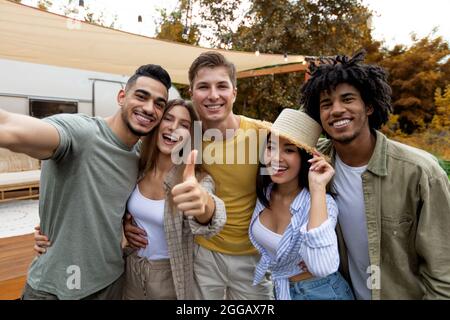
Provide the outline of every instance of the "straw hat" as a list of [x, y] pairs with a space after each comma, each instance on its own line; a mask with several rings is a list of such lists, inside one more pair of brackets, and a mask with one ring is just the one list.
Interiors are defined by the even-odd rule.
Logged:
[[261, 128], [266, 129], [280, 137], [287, 139], [290, 142], [298, 147], [303, 149], [309, 153], [312, 154], [322, 131], [322, 126], [304, 112], [299, 110], [284, 108], [273, 124], [266, 121], [255, 121], [256, 125]]

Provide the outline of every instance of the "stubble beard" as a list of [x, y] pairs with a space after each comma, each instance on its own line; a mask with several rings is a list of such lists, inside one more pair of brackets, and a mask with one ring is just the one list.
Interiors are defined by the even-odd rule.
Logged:
[[350, 142], [354, 141], [358, 134], [359, 133], [353, 133], [352, 135], [344, 137], [332, 137], [333, 140], [338, 143], [346, 145], [352, 143]]
[[356, 138], [363, 134], [364, 130], [364, 127], [368, 121], [368, 119], [367, 117], [361, 128], [358, 130], [354, 132], [349, 135], [341, 137], [333, 137], [330, 135], [333, 141], [345, 145], [351, 144]]
[[147, 132], [145, 132], [135, 129], [131, 124], [128, 117], [126, 112], [122, 111], [121, 115], [123, 120], [130, 132], [134, 135], [138, 137], [148, 136], [153, 129], [153, 127]]

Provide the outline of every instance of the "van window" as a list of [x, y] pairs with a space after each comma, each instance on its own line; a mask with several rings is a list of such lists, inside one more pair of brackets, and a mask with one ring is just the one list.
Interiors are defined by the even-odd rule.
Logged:
[[42, 118], [50, 116], [55, 114], [66, 113], [78, 113], [78, 102], [64, 101], [45, 100], [35, 99], [29, 99], [30, 111], [30, 115], [37, 118]]

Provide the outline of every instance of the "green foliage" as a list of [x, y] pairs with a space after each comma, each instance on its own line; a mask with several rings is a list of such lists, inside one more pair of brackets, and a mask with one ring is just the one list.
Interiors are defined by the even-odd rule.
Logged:
[[439, 159], [439, 163], [441, 167], [442, 167], [449, 177], [450, 179], [450, 161], [446, 161], [446, 160]]

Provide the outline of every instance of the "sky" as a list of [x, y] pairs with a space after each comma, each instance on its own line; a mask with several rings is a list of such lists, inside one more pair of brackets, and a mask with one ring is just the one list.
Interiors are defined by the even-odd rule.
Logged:
[[[372, 35], [377, 40], [384, 40], [386, 47], [391, 48], [396, 44], [411, 45], [411, 33], [416, 33], [419, 38], [430, 34], [435, 26], [439, 29], [436, 34], [442, 36], [450, 43], [450, 0], [361, 0], [375, 13], [372, 22]], [[163, 8], [173, 10], [177, 4], [177, 0], [104, 0], [83, 0], [94, 12], [103, 12], [106, 17], [118, 16], [118, 20], [115, 27], [122, 30], [149, 36], [155, 36], [155, 20], [158, 15], [156, 10]], [[57, 9], [69, 1], [66, 0], [53, 0], [54, 5], [52, 9]], [[39, 0], [23, 0], [21, 3], [35, 5]], [[138, 15], [142, 15], [142, 23], [138, 23]], [[72, 1], [77, 4], [78, 0]]]
[[372, 22], [372, 36], [377, 40], [385, 40], [386, 46], [391, 47], [396, 44], [400, 44], [411, 45], [410, 33], [415, 32], [419, 38], [423, 37], [431, 33], [434, 27], [438, 27], [437, 35], [440, 35], [450, 43], [450, 0], [363, 0], [363, 3], [367, 5], [370, 9], [374, 11], [374, 16]]

